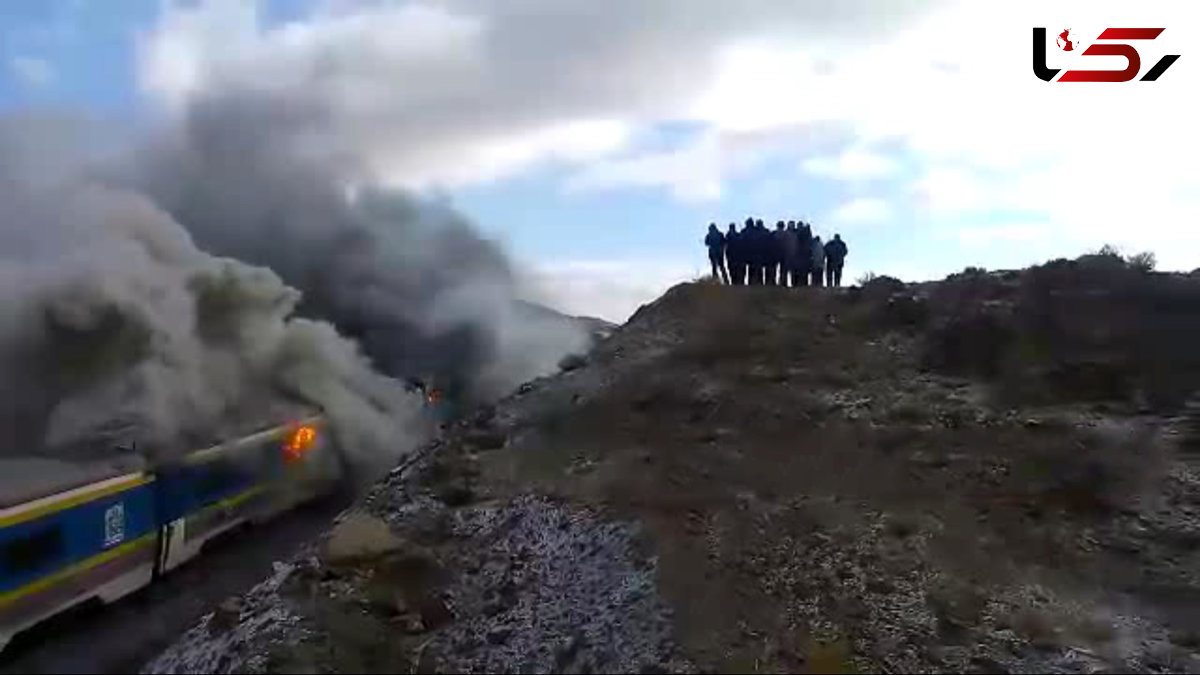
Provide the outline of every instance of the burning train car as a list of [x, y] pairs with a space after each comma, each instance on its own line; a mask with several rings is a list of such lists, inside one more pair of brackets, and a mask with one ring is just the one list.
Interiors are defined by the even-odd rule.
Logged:
[[447, 378], [441, 378], [432, 376], [407, 378], [407, 386], [409, 390], [420, 394], [430, 415], [439, 423], [444, 423], [452, 421], [460, 416], [467, 404], [463, 388]]
[[20, 632], [76, 606], [89, 602], [110, 603], [135, 591], [199, 555], [206, 543], [240, 526], [261, 522], [335, 488], [340, 472], [338, 453], [332, 450], [325, 416], [317, 414], [188, 453], [173, 461], [151, 465], [135, 455], [83, 463], [34, 458], [0, 460], [0, 649]]

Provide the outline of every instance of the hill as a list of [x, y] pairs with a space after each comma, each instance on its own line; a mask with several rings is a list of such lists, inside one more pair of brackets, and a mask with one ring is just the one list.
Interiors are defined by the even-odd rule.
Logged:
[[482, 672], [1087, 671], [1192, 671], [1200, 669], [1200, 578], [1200, 413], [1193, 397], [1200, 382], [1200, 278], [1141, 271], [1115, 256], [1091, 256], [1008, 273], [969, 272], [917, 287], [884, 277], [840, 292], [686, 284], [675, 287], [558, 375], [535, 381], [448, 431], [382, 480], [322, 538], [243, 599], [231, 599], [146, 668], [156, 672]]
[[595, 340], [607, 338], [618, 326], [602, 319], [592, 317], [568, 315], [541, 304], [527, 301], [517, 300], [516, 304], [519, 312], [534, 319], [541, 318], [560, 322], [575, 326], [587, 333]]

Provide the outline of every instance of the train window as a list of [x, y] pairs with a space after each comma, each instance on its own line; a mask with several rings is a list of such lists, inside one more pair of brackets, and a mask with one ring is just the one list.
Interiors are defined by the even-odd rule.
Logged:
[[63, 551], [63, 543], [61, 526], [55, 525], [14, 541], [9, 542], [0, 547], [0, 558], [7, 573], [18, 574], [39, 570], [59, 557]]

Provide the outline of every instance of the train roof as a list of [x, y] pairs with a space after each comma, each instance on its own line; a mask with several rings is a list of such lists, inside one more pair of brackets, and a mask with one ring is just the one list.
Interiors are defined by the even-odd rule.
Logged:
[[101, 439], [53, 449], [45, 456], [0, 457], [0, 509], [70, 490], [92, 483], [127, 474], [149, 469], [155, 462], [166, 460], [171, 456], [181, 459], [189, 456], [211, 455], [243, 445], [291, 423], [311, 419], [321, 414], [314, 407], [299, 405], [259, 406], [256, 412], [261, 415], [256, 424], [248, 414], [214, 427], [213, 431], [180, 441], [187, 450], [183, 453], [156, 453], [152, 447], [142, 446], [143, 452], [134, 451], [138, 446], [132, 439], [118, 443], [111, 439]]
[[136, 455], [128, 454], [110, 459], [80, 462], [38, 457], [0, 458], [0, 509], [11, 507], [25, 502], [74, 489], [92, 483], [143, 470], [147, 467], [145, 460]]

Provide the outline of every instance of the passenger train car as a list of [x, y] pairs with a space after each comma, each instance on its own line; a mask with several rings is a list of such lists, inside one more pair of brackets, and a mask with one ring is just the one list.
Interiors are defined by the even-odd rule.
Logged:
[[317, 415], [188, 454], [178, 461], [155, 466], [77, 465], [44, 460], [5, 460], [0, 463], [0, 650], [20, 631], [86, 602], [112, 602], [144, 586], [199, 554], [205, 543], [243, 524], [260, 522], [334, 488], [341, 469], [337, 452], [329, 452], [325, 417]]

